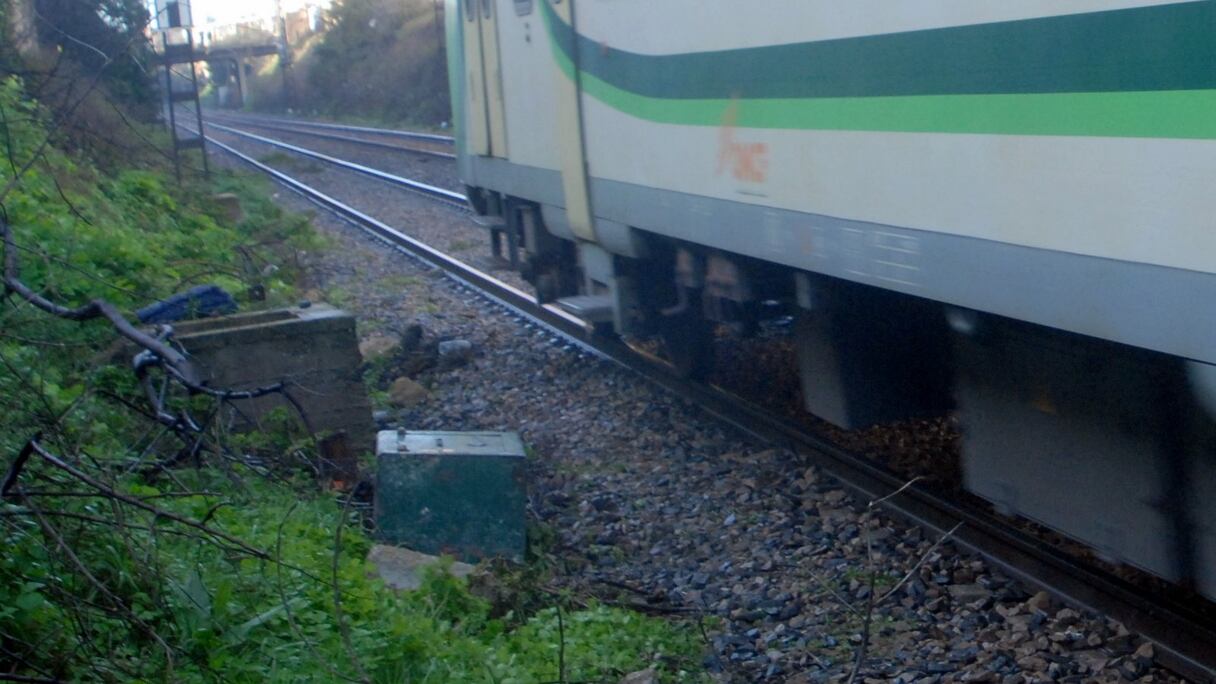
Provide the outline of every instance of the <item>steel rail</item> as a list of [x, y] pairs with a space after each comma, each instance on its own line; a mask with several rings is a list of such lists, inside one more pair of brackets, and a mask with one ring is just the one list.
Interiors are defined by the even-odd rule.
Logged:
[[1163, 605], [1156, 597], [1143, 595], [1134, 586], [1102, 570], [1090, 566], [1001, 521], [979, 507], [943, 498], [924, 486], [907, 486], [906, 479], [783, 420], [720, 388], [694, 384], [676, 377], [671, 368], [643, 355], [619, 341], [593, 337], [588, 324], [550, 305], [538, 305], [533, 297], [440, 252], [332, 198], [213, 139], [216, 145], [366, 230], [383, 241], [445, 270], [450, 276], [509, 309], [550, 329], [553, 333], [641, 375], [646, 380], [692, 402], [711, 415], [757, 441], [795, 451], [868, 501], [884, 500], [884, 508], [941, 536], [954, 530], [949, 542], [978, 554], [1002, 572], [1062, 598], [1068, 602], [1113, 618], [1155, 644], [1158, 663], [1193, 681], [1216, 683], [1216, 628], [1186, 606]]
[[[256, 118], [279, 123], [349, 132], [362, 132], [408, 139], [423, 140], [445, 144], [454, 144], [454, 137], [448, 136], [416, 132], [397, 129], [385, 129], [363, 126], [306, 121], [279, 117], [264, 117], [260, 116]], [[221, 115], [233, 118], [240, 118], [239, 116], [225, 113]]]
[[310, 157], [396, 185], [448, 203], [456, 204], [460, 209], [467, 209], [467, 198], [461, 193], [406, 178], [370, 167], [341, 159], [312, 150], [231, 127], [211, 122], [204, 122], [206, 127], [211, 127], [232, 134]]
[[239, 125], [307, 136], [327, 140], [356, 144], [379, 149], [423, 155], [449, 160], [457, 159], [454, 153], [398, 145], [336, 134], [305, 130], [295, 128], [296, 124], [284, 125], [261, 123], [251, 121], [233, 120], [227, 117], [219, 117], [211, 116], [209, 122], [217, 119]]

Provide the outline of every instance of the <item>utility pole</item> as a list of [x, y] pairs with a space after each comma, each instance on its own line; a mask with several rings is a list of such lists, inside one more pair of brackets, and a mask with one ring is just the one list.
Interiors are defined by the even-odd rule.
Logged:
[[[157, 0], [155, 6], [157, 27], [159, 34], [158, 44], [161, 63], [164, 73], [166, 117], [173, 144], [173, 158], [176, 178], [180, 184], [182, 178], [182, 150], [199, 148], [204, 176], [209, 175], [209, 163], [207, 157], [196, 66], [199, 56], [195, 51], [192, 14], [189, 0]], [[198, 133], [184, 136], [178, 124], [178, 104], [193, 105], [194, 123]], [[182, 65], [190, 71], [184, 74], [173, 68]]]
[[433, 9], [434, 23], [437, 45], [441, 55], [444, 45], [444, 30], [442, 25], [441, 10], [443, 0], [433, 0]]
[[286, 21], [282, 9], [282, 0], [275, 0], [275, 15], [278, 26], [280, 46], [279, 56], [283, 95], [286, 110], [291, 109], [293, 101], [290, 77], [291, 57], [291, 49], [288, 40]]

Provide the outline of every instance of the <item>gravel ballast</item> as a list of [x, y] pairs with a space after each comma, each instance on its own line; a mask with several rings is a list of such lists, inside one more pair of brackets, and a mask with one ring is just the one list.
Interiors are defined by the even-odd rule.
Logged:
[[[563, 561], [555, 584], [677, 619], [709, 618], [705, 666], [723, 681], [846, 681], [862, 641], [867, 612], [872, 616], [861, 682], [1180, 681], [1153, 665], [1153, 650], [1110, 620], [1055, 604], [937, 538], [857, 502], [827, 475], [790, 453], [744, 440], [695, 408], [611, 363], [598, 359], [511, 316], [470, 291], [326, 213], [314, 221], [332, 244], [323, 254], [310, 255], [309, 273], [317, 296], [330, 298], [359, 317], [362, 335], [400, 336], [420, 325], [426, 344], [455, 338], [471, 342], [473, 354], [462, 363], [427, 365], [410, 378], [424, 389], [412, 405], [380, 415], [385, 428], [518, 431], [532, 450], [529, 514], [553, 535], [549, 552]], [[440, 248], [467, 216], [372, 181], [360, 189], [341, 171], [300, 172], [283, 169], [415, 236], [432, 235]], [[278, 199], [292, 210], [313, 210], [313, 205], [286, 191]], [[268, 153], [247, 142], [225, 140], [256, 157]], [[476, 249], [486, 252], [483, 230]]]

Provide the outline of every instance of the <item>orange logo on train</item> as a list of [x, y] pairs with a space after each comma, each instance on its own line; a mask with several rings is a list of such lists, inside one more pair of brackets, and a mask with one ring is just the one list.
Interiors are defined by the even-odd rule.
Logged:
[[724, 113], [719, 134], [719, 150], [717, 171], [718, 176], [728, 169], [736, 180], [754, 183], [762, 183], [766, 180], [768, 168], [768, 145], [762, 142], [743, 143], [737, 139], [737, 124], [739, 112], [739, 98], [734, 97]]

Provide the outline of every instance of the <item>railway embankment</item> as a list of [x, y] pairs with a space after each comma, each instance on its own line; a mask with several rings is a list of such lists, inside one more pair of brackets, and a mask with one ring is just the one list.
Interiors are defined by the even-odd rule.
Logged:
[[[377, 418], [385, 428], [452, 430], [516, 430], [531, 447], [529, 509], [534, 557], [525, 568], [504, 568], [479, 580], [478, 590], [503, 610], [522, 607], [520, 585], [691, 624], [706, 637], [702, 667], [728, 681], [847, 681], [859, 651], [864, 651], [861, 681], [937, 682], [1178, 681], [1155, 665], [1155, 650], [1111, 619], [1062, 605], [955, 547], [949, 536], [928, 534], [851, 495], [827, 474], [794, 454], [743, 438], [693, 405], [500, 309], [477, 294], [339, 221], [320, 213], [315, 219], [331, 245], [307, 265], [315, 297], [334, 300], [358, 316], [365, 345], [385, 347], [371, 379], [381, 405]], [[407, 231], [444, 233], [458, 219], [408, 211], [410, 196], [375, 184], [379, 197], [365, 210]], [[471, 353], [459, 363], [443, 363], [436, 354], [439, 340], [466, 340]], [[343, 192], [353, 181], [316, 172], [307, 179], [328, 192]], [[279, 199], [290, 206], [310, 206], [286, 192]], [[239, 145], [254, 154], [269, 152], [245, 141]]]

